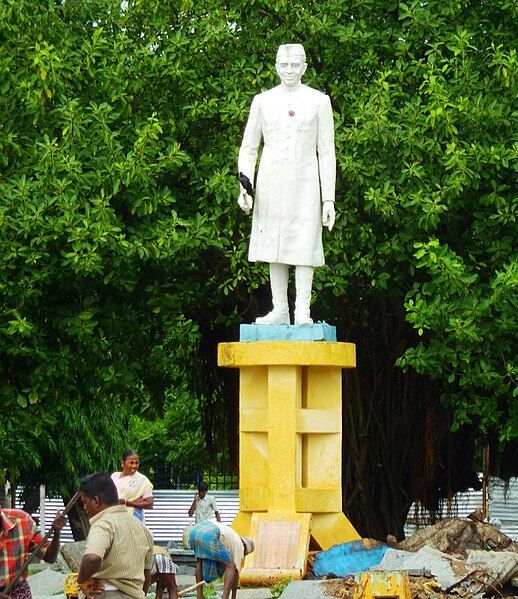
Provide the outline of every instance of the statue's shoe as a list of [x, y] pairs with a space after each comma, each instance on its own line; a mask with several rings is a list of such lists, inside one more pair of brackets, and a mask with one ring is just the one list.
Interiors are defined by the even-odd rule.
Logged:
[[290, 319], [288, 311], [279, 311], [274, 309], [265, 316], [256, 318], [255, 323], [258, 324], [274, 325], [275, 324], [290, 324]]
[[313, 324], [313, 320], [310, 316], [309, 311], [305, 311], [298, 314], [296, 310], [294, 316], [294, 321], [295, 325], [309, 325]]

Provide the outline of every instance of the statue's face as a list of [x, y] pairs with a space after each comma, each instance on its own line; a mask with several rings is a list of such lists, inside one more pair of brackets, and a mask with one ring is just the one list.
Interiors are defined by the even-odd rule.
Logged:
[[302, 75], [305, 73], [307, 66], [300, 55], [291, 55], [287, 52], [280, 52], [277, 57], [276, 66], [276, 70], [283, 84], [288, 87], [295, 87], [300, 83]]

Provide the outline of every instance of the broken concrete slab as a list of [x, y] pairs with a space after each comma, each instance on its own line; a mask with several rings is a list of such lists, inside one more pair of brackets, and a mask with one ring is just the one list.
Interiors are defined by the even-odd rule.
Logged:
[[298, 580], [300, 581], [291, 581], [280, 596], [280, 599], [329, 599], [329, 596], [324, 593], [324, 583], [327, 581], [318, 580], [304, 581]]
[[486, 578], [487, 585], [492, 585], [499, 584], [503, 586], [509, 582], [516, 576], [518, 576], [518, 556], [515, 552], [499, 551], [487, 551], [473, 550], [468, 553], [466, 563], [481, 569], [483, 573], [487, 573]]
[[64, 584], [65, 574], [56, 571], [48, 567], [48, 568], [28, 577], [27, 579], [33, 596], [40, 595], [55, 595], [64, 592]]
[[466, 564], [464, 560], [457, 559], [447, 554], [430, 547], [425, 546], [416, 553], [404, 552], [399, 550], [389, 549], [378, 566], [371, 567], [371, 570], [399, 570], [403, 571], [421, 570], [430, 571], [431, 575], [435, 577], [437, 581], [441, 586], [443, 590], [447, 590], [455, 586], [468, 577], [468, 575], [476, 570], [475, 566]]

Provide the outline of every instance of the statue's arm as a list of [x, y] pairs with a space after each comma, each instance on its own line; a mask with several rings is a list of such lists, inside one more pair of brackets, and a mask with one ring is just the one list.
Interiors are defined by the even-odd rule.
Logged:
[[253, 100], [238, 157], [238, 172], [241, 172], [247, 176], [253, 184], [256, 163], [259, 146], [262, 138], [261, 113], [260, 106], [260, 99], [256, 96]]
[[317, 150], [318, 154], [319, 168], [322, 198], [322, 202], [334, 202], [335, 198], [336, 172], [336, 163], [334, 139], [334, 127], [332, 110], [329, 96], [326, 95], [320, 104], [318, 114]]

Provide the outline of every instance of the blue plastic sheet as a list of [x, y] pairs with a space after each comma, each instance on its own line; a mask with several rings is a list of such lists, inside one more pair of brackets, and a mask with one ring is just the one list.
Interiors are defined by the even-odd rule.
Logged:
[[365, 546], [362, 541], [352, 541], [352, 542], [336, 545], [332, 547], [328, 550], [317, 553], [313, 566], [313, 573], [318, 576], [323, 576], [331, 574], [342, 577], [351, 574], [362, 572], [380, 563], [389, 546], [384, 545], [370, 548]]

